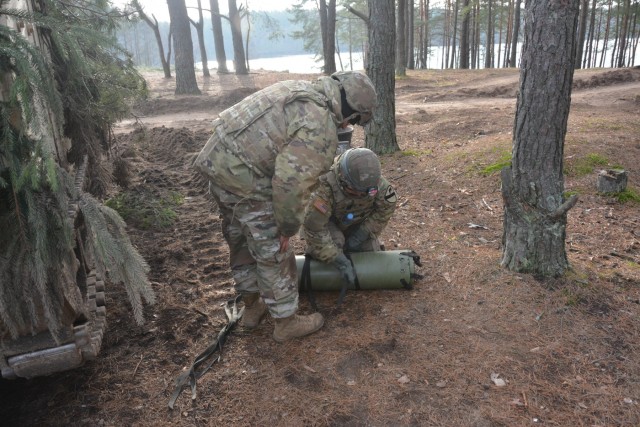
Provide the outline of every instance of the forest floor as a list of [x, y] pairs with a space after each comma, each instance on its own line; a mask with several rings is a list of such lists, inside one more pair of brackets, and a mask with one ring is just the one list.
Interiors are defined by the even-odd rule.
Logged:
[[[267, 319], [254, 332], [238, 327], [230, 335], [220, 361], [198, 380], [195, 401], [187, 389], [179, 396], [174, 411], [167, 408], [175, 380], [212, 341], [227, 322], [222, 305], [234, 296], [217, 210], [202, 181], [188, 166], [209, 137], [211, 121], [219, 111], [274, 81], [318, 77], [259, 71], [246, 76], [218, 75], [199, 79], [203, 96], [174, 96], [174, 82], [157, 73], [147, 73], [152, 98], [136, 108], [138, 119], [120, 123], [116, 129], [117, 151], [131, 163], [131, 181], [127, 188], [114, 188], [113, 198], [127, 193], [132, 211], [153, 200], [152, 217], [129, 216], [130, 236], [151, 267], [150, 278], [157, 296], [156, 304], [145, 308], [146, 324], [136, 326], [123, 287], [111, 285], [107, 290], [108, 328], [99, 358], [76, 370], [31, 380], [0, 380], [0, 419], [3, 425], [169, 426], [314, 426], [640, 426], [640, 203], [598, 193], [595, 184], [599, 170], [620, 165], [629, 172], [629, 189], [640, 194], [640, 69], [576, 70], [564, 155], [565, 188], [580, 198], [569, 214], [565, 247], [573, 269], [560, 279], [543, 281], [500, 268], [503, 213], [498, 166], [510, 158], [519, 70], [408, 71], [408, 77], [396, 81], [397, 137], [401, 151], [381, 157], [384, 174], [400, 193], [398, 208], [382, 237], [388, 249], [411, 249], [420, 255], [422, 265], [412, 290], [349, 291], [341, 308], [335, 311], [337, 292], [315, 293], [326, 323], [319, 333], [281, 345], [272, 340], [273, 320]], [[311, 311], [307, 294], [301, 294], [301, 312]], [[352, 145], [363, 146], [363, 131], [358, 127]], [[302, 241], [294, 240], [298, 254], [302, 252]]]

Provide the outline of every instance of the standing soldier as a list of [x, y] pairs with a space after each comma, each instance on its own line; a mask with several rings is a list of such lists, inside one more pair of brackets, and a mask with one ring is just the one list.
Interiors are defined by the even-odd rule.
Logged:
[[332, 264], [341, 272], [346, 284], [354, 285], [355, 275], [352, 265], [344, 253], [355, 252], [380, 251], [381, 246], [378, 236], [384, 229], [396, 208], [397, 195], [394, 189], [381, 174], [381, 167], [378, 157], [371, 150], [364, 148], [355, 148], [348, 150], [336, 158], [329, 172], [319, 177], [319, 185], [312, 195], [306, 209], [302, 235], [306, 242], [306, 253], [319, 261]]
[[221, 113], [213, 123], [213, 134], [195, 161], [195, 168], [209, 179], [211, 192], [220, 210], [223, 234], [230, 248], [230, 262], [236, 291], [242, 294], [245, 305], [243, 323], [246, 328], [256, 328], [267, 309], [276, 322], [272, 338], [279, 342], [311, 334], [323, 326], [324, 320], [320, 312], [305, 316], [297, 314], [298, 296], [295, 256], [288, 239], [297, 233], [302, 222], [307, 199], [320, 174], [328, 170], [337, 147], [337, 129], [350, 123], [363, 125], [370, 119], [376, 103], [376, 94], [372, 83], [365, 74], [357, 72], [339, 72], [327, 77], [321, 77], [316, 82], [294, 81], [279, 82], [248, 97]]

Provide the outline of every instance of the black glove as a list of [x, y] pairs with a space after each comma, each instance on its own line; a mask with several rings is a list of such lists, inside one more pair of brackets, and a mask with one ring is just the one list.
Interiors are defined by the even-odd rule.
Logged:
[[356, 276], [355, 271], [351, 262], [343, 253], [340, 253], [331, 264], [339, 270], [344, 280], [350, 285], [355, 286], [355, 282]]
[[345, 248], [347, 252], [357, 251], [365, 241], [369, 239], [370, 235], [369, 231], [363, 226], [359, 226], [356, 230], [351, 233], [350, 234], [345, 243]]

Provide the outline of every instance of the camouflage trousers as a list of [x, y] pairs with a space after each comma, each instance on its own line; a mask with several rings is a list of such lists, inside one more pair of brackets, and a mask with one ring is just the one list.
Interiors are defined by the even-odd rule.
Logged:
[[219, 207], [222, 221], [222, 232], [230, 251], [230, 264], [236, 292], [243, 293], [260, 293], [266, 304], [272, 317], [281, 318], [293, 315], [297, 311], [298, 303], [297, 275], [295, 255], [291, 247], [284, 253], [280, 253], [280, 236], [275, 220], [272, 202], [251, 200], [240, 197], [217, 186], [214, 182], [210, 182], [209, 188]]
[[[349, 228], [343, 232], [333, 221], [329, 221], [327, 225], [330, 234], [333, 241], [337, 247], [341, 250], [343, 250], [347, 239], [349, 235]], [[381, 250], [381, 243], [376, 236], [372, 236], [372, 237], [366, 240], [357, 248], [352, 252], [373, 252]]]

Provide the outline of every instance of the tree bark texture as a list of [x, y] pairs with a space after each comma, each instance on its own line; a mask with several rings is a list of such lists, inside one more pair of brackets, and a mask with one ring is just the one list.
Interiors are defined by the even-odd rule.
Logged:
[[469, 43], [470, 23], [470, 0], [463, 0], [463, 4], [462, 13], [463, 17], [462, 22], [461, 36], [460, 47], [460, 58], [459, 69], [469, 69], [469, 65], [470, 47]]
[[203, 77], [210, 77], [210, 74], [208, 66], [208, 60], [205, 43], [204, 36], [204, 23], [201, 2], [201, 0], [198, 0], [197, 2], [199, 18], [198, 22], [191, 21], [195, 28], [197, 33], [199, 45], [201, 56], [201, 60], [203, 71]]
[[395, 64], [396, 71], [396, 75], [401, 77], [406, 76], [407, 52], [405, 26], [406, 28], [406, 0], [398, 0], [398, 11], [396, 37], [396, 66]]
[[377, 92], [377, 107], [374, 111], [373, 118], [366, 127], [365, 138], [365, 146], [378, 154], [395, 152], [399, 150], [396, 137], [395, 108], [395, 77], [394, 73], [395, 53], [395, 0], [377, 0], [368, 2], [369, 14], [368, 36], [369, 40], [369, 59], [366, 70]]
[[213, 35], [216, 55], [216, 59], [218, 64], [217, 73], [220, 74], [224, 74], [228, 73], [227, 63], [221, 19], [218, 0], [210, 0], [212, 28]]
[[487, 35], [486, 39], [485, 60], [484, 66], [488, 69], [493, 67], [493, 59], [494, 51], [493, 47], [494, 43], [494, 20], [492, 8], [493, 0], [488, 0], [487, 7]]
[[415, 25], [415, 4], [413, 0], [408, 2], [407, 6], [406, 33], [407, 55], [407, 68], [412, 70], [415, 69], [415, 33], [414, 29]]
[[574, 196], [564, 201], [563, 156], [564, 140], [566, 133], [574, 68], [578, 6], [579, 0], [526, 0], [525, 33], [517, 107], [513, 135], [512, 166], [502, 169], [502, 192], [504, 203], [504, 221], [502, 266], [514, 271], [530, 273], [544, 277], [560, 276], [569, 266], [565, 250], [565, 239], [567, 212], [577, 200]]
[[173, 34], [173, 39], [175, 55], [176, 87], [175, 94], [201, 94], [197, 85], [193, 53], [193, 45], [191, 37], [190, 24], [185, 3], [185, 0], [167, 0], [171, 24], [171, 30]]
[[328, 75], [333, 74], [336, 70], [335, 54], [336, 50], [335, 30], [336, 20], [336, 4], [335, 0], [330, 0], [328, 4], [327, 4], [326, 0], [319, 0], [319, 10], [323, 56], [324, 61], [323, 72]]
[[511, 47], [509, 63], [509, 67], [516, 67], [517, 53], [517, 46], [519, 38], [520, 24], [521, 0], [516, 0], [514, 6], [513, 31], [511, 41]]
[[581, 0], [580, 10], [579, 15], [579, 23], [577, 39], [576, 50], [576, 55], [575, 68], [577, 69], [581, 68], [582, 60], [584, 52], [584, 46], [586, 35], [586, 26], [588, 13], [588, 0]]
[[451, 42], [451, 52], [450, 63], [449, 68], [455, 68], [457, 43], [458, 16], [459, 12], [459, 4], [460, 0], [454, 0], [453, 22]]
[[241, 17], [235, 0], [228, 0], [229, 18], [231, 25], [232, 39], [234, 51], [234, 57], [235, 73], [239, 75], [244, 75], [248, 74], [246, 63], [246, 59], [241, 28]]

